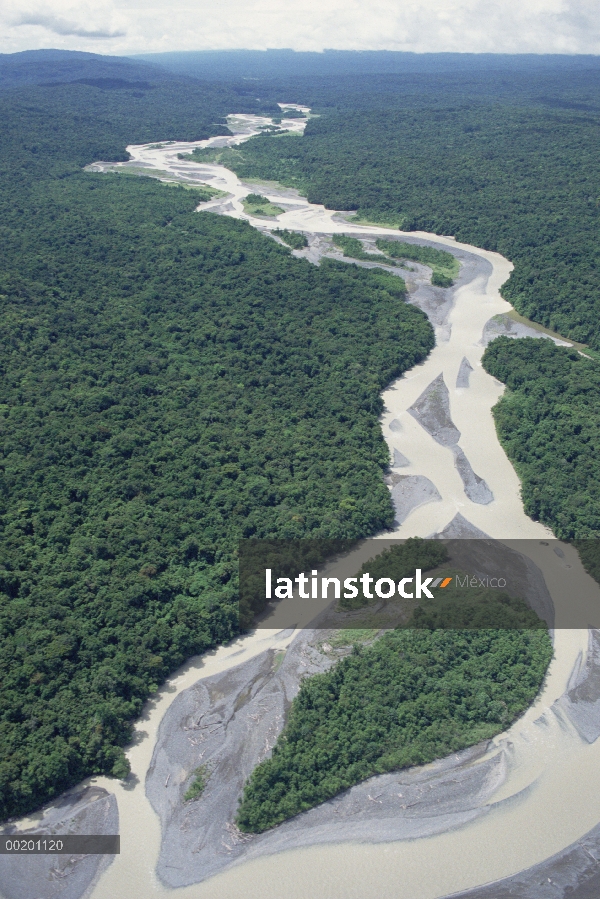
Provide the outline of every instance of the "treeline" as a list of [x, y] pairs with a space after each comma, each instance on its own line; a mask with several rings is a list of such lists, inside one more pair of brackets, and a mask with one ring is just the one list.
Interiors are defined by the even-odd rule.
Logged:
[[[550, 527], [560, 539], [600, 538], [600, 462], [597, 455], [600, 442], [600, 366], [596, 360], [587, 359], [575, 351], [555, 346], [551, 341], [531, 338], [515, 340], [500, 336], [488, 346], [482, 360], [486, 370], [509, 388], [496, 405], [493, 411], [499, 438], [521, 481], [524, 507], [528, 515]], [[588, 546], [585, 557], [592, 560], [593, 552]]]
[[421, 620], [411, 620], [407, 629], [390, 631], [366, 648], [356, 645], [352, 653], [327, 672], [303, 680], [271, 757], [258, 765], [246, 783], [236, 822], [242, 831], [259, 833], [319, 804], [372, 775], [426, 763], [489, 738], [506, 729], [532, 702], [540, 687], [552, 654], [552, 644], [545, 628], [531, 625], [531, 613], [523, 603], [488, 590], [488, 612], [495, 607], [502, 622], [496, 628], [457, 630], [453, 621], [433, 622], [433, 631]]
[[124, 158], [124, 143], [173, 137], [198, 137], [233, 106], [231, 91], [212, 86], [205, 94], [191, 85], [158, 87], [142, 96], [79, 84], [2, 94], [0, 235], [4, 254], [0, 283], [1, 334], [0, 457], [0, 817], [29, 812], [88, 774], [128, 772], [122, 748], [145, 698], [185, 659], [238, 633], [237, 542], [242, 536], [313, 537], [361, 537], [393, 522], [389, 493], [380, 476], [389, 456], [378, 422], [383, 386], [422, 359], [434, 344], [427, 318], [369, 271], [333, 263], [316, 268], [239, 221], [194, 212], [195, 194], [146, 179], [81, 173], [80, 167], [99, 158]]

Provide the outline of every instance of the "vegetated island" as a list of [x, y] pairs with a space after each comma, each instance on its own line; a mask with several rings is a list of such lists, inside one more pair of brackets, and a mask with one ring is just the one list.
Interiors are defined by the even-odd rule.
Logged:
[[282, 118], [287, 119], [306, 119], [307, 115], [304, 111], [294, 108], [283, 108], [281, 112]]
[[334, 234], [332, 240], [334, 245], [343, 251], [344, 255], [349, 258], [381, 264], [394, 264], [384, 256], [366, 251], [361, 240], [357, 238], [339, 234]]
[[[287, 720], [270, 757], [257, 766], [246, 783], [236, 822], [242, 832], [260, 833], [331, 798], [372, 775], [426, 763], [500, 734], [529, 706], [538, 693], [552, 655], [552, 644], [544, 623], [523, 601], [484, 587], [474, 590], [468, 599], [450, 603], [444, 595], [416, 608], [405, 626], [385, 633], [368, 646], [355, 645], [351, 654], [324, 673], [304, 679], [290, 709]], [[397, 569], [387, 559], [386, 576], [404, 575], [417, 562], [426, 571], [443, 562], [445, 546], [428, 541], [412, 541], [388, 551]]]
[[279, 237], [282, 241], [293, 249], [299, 250], [308, 247], [308, 239], [304, 234], [286, 229], [274, 229], [271, 233]]
[[275, 217], [284, 212], [284, 209], [272, 203], [265, 197], [259, 194], [249, 193], [241, 202], [246, 213], [253, 216]]
[[364, 250], [361, 239], [337, 234], [333, 236], [333, 244], [343, 250], [345, 256], [362, 261], [366, 261], [386, 265], [402, 265], [404, 261], [416, 261], [432, 268], [432, 285], [442, 287], [451, 287], [458, 274], [460, 267], [458, 260], [450, 253], [435, 248], [384, 238], [375, 241], [377, 247], [382, 253], [375, 253]]
[[97, 163], [86, 168], [87, 172], [100, 172], [113, 174], [125, 178], [149, 178], [158, 180], [164, 185], [194, 191], [197, 201], [204, 202], [220, 196], [223, 197], [228, 196], [226, 192], [205, 184], [197, 183], [184, 183], [173, 178], [171, 173], [157, 169], [141, 167], [137, 169], [104, 163]]
[[395, 259], [415, 261], [428, 266], [432, 268], [432, 285], [442, 287], [451, 287], [459, 273], [460, 265], [458, 260], [451, 253], [431, 247], [383, 238], [376, 241], [376, 246], [383, 252]]

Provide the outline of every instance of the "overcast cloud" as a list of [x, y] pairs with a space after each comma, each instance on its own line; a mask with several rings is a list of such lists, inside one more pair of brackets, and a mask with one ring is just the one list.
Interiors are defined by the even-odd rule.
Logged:
[[153, 0], [94, 0], [93, 4], [68, 0], [15, 0], [0, 0], [0, 52], [50, 47], [119, 54], [174, 50], [290, 48], [317, 51], [325, 49], [404, 50], [423, 52], [453, 51], [519, 53], [600, 53], [600, 3], [596, 0], [218, 0], [172, 0], [168, 4]]
[[45, 31], [61, 36], [73, 36], [91, 39], [111, 39], [127, 36], [125, 31], [102, 29], [89, 29], [54, 14], [22, 14], [14, 19], [13, 24], [18, 27], [23, 25], [38, 26]]

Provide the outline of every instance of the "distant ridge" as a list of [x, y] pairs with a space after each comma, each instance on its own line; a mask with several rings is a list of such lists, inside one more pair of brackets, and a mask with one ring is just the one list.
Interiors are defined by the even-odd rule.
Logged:
[[234, 80], [246, 78], [259, 79], [358, 74], [398, 75], [405, 74], [480, 73], [484, 71], [499, 71], [509, 73], [537, 72], [548, 69], [582, 72], [591, 69], [600, 70], [600, 56], [588, 55], [579, 56], [523, 54], [419, 53], [388, 51], [354, 51], [326, 50], [322, 52], [299, 52], [288, 49], [260, 50], [195, 51], [155, 53], [132, 56], [131, 59], [157, 64], [177, 74], [212, 80]]
[[471, 75], [526, 76], [552, 71], [585, 77], [586, 73], [600, 74], [600, 56], [587, 55], [569, 56], [565, 55], [505, 54], [418, 53], [386, 51], [351, 51], [297, 52], [289, 49], [260, 51], [250, 50], [165, 52], [123, 57], [49, 48], [0, 55], [0, 90], [37, 85], [50, 85], [77, 82], [107, 90], [120, 88], [147, 89], [146, 84], [185, 78], [215, 81], [271, 80], [281, 82], [299, 78], [329, 78], [353, 76], [467, 76]]
[[11, 54], [0, 54], [0, 89], [7, 89], [38, 85], [52, 85], [77, 82], [107, 89], [127, 88], [148, 89], [152, 82], [171, 80], [176, 77], [164, 68], [155, 64], [123, 57], [114, 57], [77, 51], [68, 51], [53, 49], [29, 50]]

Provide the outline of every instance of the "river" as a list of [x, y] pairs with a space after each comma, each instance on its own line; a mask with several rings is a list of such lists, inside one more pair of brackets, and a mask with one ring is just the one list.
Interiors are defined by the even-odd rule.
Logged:
[[[176, 890], [180, 899], [301, 899], [434, 899], [504, 877], [535, 864], [573, 843], [597, 824], [600, 817], [600, 739], [588, 744], [553, 705], [566, 689], [575, 664], [587, 651], [588, 633], [586, 629], [555, 631], [555, 654], [543, 690], [535, 704], [510, 730], [492, 742], [510, 747], [511, 768], [484, 816], [455, 830], [416, 840], [374, 845], [349, 843], [289, 850], [238, 865], [202, 883]], [[384, 391], [383, 432], [391, 451], [400, 451], [408, 461], [401, 473], [427, 478], [436, 486], [440, 499], [415, 507], [398, 527], [395, 536], [427, 536], [445, 527], [458, 514], [486, 534], [499, 539], [529, 538], [531, 558], [544, 569], [554, 600], [580, 602], [582, 621], [599, 596], [597, 585], [584, 575], [572, 547], [562, 546], [563, 556], [550, 551], [548, 529], [525, 516], [520, 498], [518, 478], [497, 439], [491, 410], [504, 388], [481, 368], [482, 332], [489, 319], [512, 309], [498, 291], [510, 274], [512, 265], [500, 255], [432, 234], [410, 232], [405, 237], [448, 249], [462, 260], [463, 274], [443, 321], [436, 321], [437, 344], [427, 359]], [[287, 647], [294, 635], [261, 630], [192, 661], [165, 685], [135, 727], [136, 738], [128, 753], [133, 773], [127, 784], [97, 777], [92, 782], [114, 793], [118, 802], [122, 851], [93, 887], [92, 899], [153, 899], [173, 892], [161, 884], [155, 872], [160, 845], [160, 824], [145, 794], [144, 784], [161, 720], [175, 698], [199, 679], [222, 672], [270, 648]], [[328, 235], [339, 233], [370, 239], [393, 234], [388, 228], [357, 223], [274, 185], [245, 184], [223, 166], [193, 163], [178, 158], [197, 146], [217, 147], [242, 143], [270, 121], [256, 116], [229, 117], [234, 136], [199, 142], [128, 147], [131, 163], [89, 167], [99, 172], [125, 167], [155, 173], [165, 180], [209, 184], [226, 193], [199, 207], [246, 220], [259, 229], [287, 228], [311, 235], [311, 248], [297, 253], [317, 260]], [[407, 410], [440, 373], [448, 389], [453, 420], [461, 433], [460, 445], [475, 472], [486, 481], [494, 501], [481, 504], [468, 499], [449, 448], [436, 443]], [[275, 221], [246, 215], [241, 199], [257, 189], [285, 210]], [[466, 357], [472, 370], [468, 387], [456, 387], [458, 371]], [[291, 119], [289, 127], [301, 132], [304, 122]], [[412, 276], [419, 282], [423, 275], [418, 266]]]

